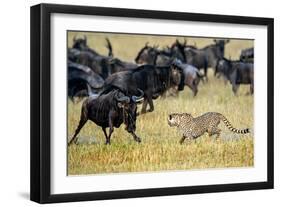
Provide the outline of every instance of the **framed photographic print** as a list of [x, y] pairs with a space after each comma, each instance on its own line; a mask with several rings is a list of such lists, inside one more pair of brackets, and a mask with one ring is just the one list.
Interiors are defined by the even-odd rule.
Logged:
[[112, 8], [44, 4], [31, 6], [31, 200], [42, 203], [111, 199], [245, 190], [264, 189], [273, 189], [273, 18], [231, 16]]

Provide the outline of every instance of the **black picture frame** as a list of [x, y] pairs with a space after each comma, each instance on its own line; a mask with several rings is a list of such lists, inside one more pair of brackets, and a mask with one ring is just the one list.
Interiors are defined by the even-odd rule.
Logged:
[[[111, 8], [80, 6], [45, 4], [40, 4], [31, 7], [31, 35], [30, 39], [31, 45], [31, 55], [30, 59], [31, 65], [31, 140], [31, 148], [30, 155], [31, 159], [30, 190], [30, 199], [35, 202], [44, 203], [80, 201], [128, 198], [154, 196], [161, 196], [185, 194], [206, 193], [216, 192], [235, 191], [263, 189], [270, 189], [274, 187], [274, 149], [273, 145], [274, 119], [273, 97], [274, 93], [273, 84], [273, 74], [274, 76], [273, 66], [274, 20], [271, 18], [249, 17], [241, 16], [216, 15], [146, 10]], [[262, 25], [267, 27], [267, 57], [268, 61], [267, 70], [267, 105], [267, 115], [267, 181], [263, 182], [255, 182], [232, 184], [226, 184], [195, 186], [159, 188], [114, 191], [98, 192], [91, 192], [68, 194], [50, 194], [50, 172], [51, 168], [50, 155], [50, 149], [51, 145], [50, 141], [51, 119], [51, 105], [50, 56], [50, 34], [51, 30], [50, 23], [50, 17], [52, 13], [59, 13], [123, 17], [144, 18], [201, 22], [212, 23], [226, 23], [256, 25]]]

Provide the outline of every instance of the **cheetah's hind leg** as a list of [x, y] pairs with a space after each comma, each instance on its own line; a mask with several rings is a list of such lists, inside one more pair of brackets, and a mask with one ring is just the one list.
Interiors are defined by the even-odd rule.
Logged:
[[216, 134], [216, 136], [217, 134], [216, 139], [219, 139], [221, 133], [221, 129], [220, 129], [217, 127], [213, 127], [209, 129], [208, 130], [208, 135], [211, 136]]

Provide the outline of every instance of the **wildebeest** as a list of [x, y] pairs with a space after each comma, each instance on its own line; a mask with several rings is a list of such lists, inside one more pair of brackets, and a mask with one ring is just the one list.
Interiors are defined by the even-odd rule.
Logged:
[[177, 59], [173, 61], [173, 65], [174, 63], [175, 67], [177, 67], [181, 68], [183, 71], [184, 77], [185, 77], [184, 81], [185, 85], [189, 87], [192, 91], [194, 96], [196, 96], [198, 92], [198, 85], [201, 79], [203, 80], [203, 76], [204, 77], [197, 68], [189, 64], [183, 63], [179, 60]]
[[93, 93], [99, 93], [103, 87], [104, 83], [104, 79], [102, 79], [99, 75], [94, 72], [88, 67], [84, 65], [79, 64], [68, 61], [68, 95], [73, 102], [73, 97], [82, 96], [88, 96]]
[[[138, 96], [127, 96], [122, 92], [114, 87], [109, 90], [104, 91], [97, 97], [90, 97], [83, 102], [79, 124], [72, 138], [70, 139], [69, 144], [77, 141], [77, 135], [88, 120], [92, 121], [102, 128], [106, 139], [106, 144], [110, 144], [110, 138], [115, 128], [119, 128], [122, 123], [124, 123], [126, 127], [125, 129], [132, 135], [135, 141], [141, 142], [141, 139], [135, 133], [136, 127], [136, 123], [137, 103], [141, 101], [143, 93], [139, 88], [138, 91], [141, 94]], [[107, 136], [106, 128], [109, 128], [109, 133]]]
[[214, 39], [215, 44], [212, 44], [200, 49], [197, 49], [197, 48], [193, 46], [189, 46], [184, 43], [183, 44], [178, 41], [175, 42], [173, 46], [179, 53], [182, 53], [183, 58], [183, 62], [185, 62], [194, 66], [199, 69], [203, 69], [204, 71], [204, 75], [207, 81], [207, 71], [208, 67], [213, 67], [211, 68], [215, 69], [218, 60], [224, 57], [224, 53], [225, 45], [230, 41], [228, 40], [218, 40]]
[[[88, 46], [87, 43], [87, 38], [85, 34], [83, 38], [76, 38], [76, 36], [74, 36], [73, 40], [73, 44], [72, 48], [75, 49], [82, 51], [87, 51], [91, 53], [91, 54], [97, 56], [95, 55], [99, 56], [100, 54], [93, 49]], [[110, 40], [107, 38], [105, 38], [107, 45], [106, 43], [106, 48], [107, 48], [109, 52], [108, 51], [108, 56], [113, 57], [112, 45], [111, 44]]]
[[205, 70], [204, 71], [204, 75], [207, 81], [208, 79], [207, 75], [208, 63], [208, 58], [206, 53], [205, 50], [199, 49], [187, 48], [183, 51], [185, 51], [185, 55], [186, 63], [187, 63], [194, 66], [200, 70], [201, 69]]
[[144, 64], [155, 65], [156, 58], [158, 54], [158, 51], [156, 46], [148, 46], [148, 41], [143, 48], [139, 51], [136, 58], [135, 57], [135, 62], [138, 64]]
[[135, 62], [139, 64], [145, 64], [161, 66], [166, 66], [171, 64], [174, 59], [178, 59], [182, 61], [183, 62], [185, 62], [185, 56], [183, 55], [183, 51], [180, 51], [185, 47], [196, 48], [193, 46], [186, 45], [186, 41], [182, 44], [181, 45], [177, 39], [176, 42], [172, 44], [172, 46], [161, 50], [156, 46], [148, 46], [148, 43], [139, 51], [136, 58], [135, 57]]
[[225, 58], [219, 60], [217, 65], [216, 72], [217, 73], [221, 73], [225, 76], [227, 80], [229, 80], [232, 85], [232, 89], [235, 95], [236, 95], [240, 84], [250, 84], [250, 93], [253, 94], [254, 90], [254, 67], [252, 63], [248, 63], [239, 61], [232, 61]]
[[69, 61], [76, 63], [79, 56], [81, 52], [80, 50], [73, 48], [68, 48], [67, 53], [68, 62]]
[[101, 55], [93, 49], [88, 46], [87, 43], [87, 38], [85, 34], [83, 37], [84, 38], [76, 38], [76, 36], [73, 37], [73, 44], [72, 48], [77, 49], [81, 51], [87, 51], [91, 53], [91, 54], [96, 56], [97, 55]]
[[[79, 52], [74, 52], [70, 53], [72, 58], [68, 58], [71, 60], [76, 60], [76, 62], [82, 65], [85, 65], [92, 69], [95, 73], [99, 74], [103, 79], [105, 79], [110, 75], [116, 72], [124, 71], [125, 70], [129, 70], [137, 67], [138, 65], [136, 64], [123, 61], [117, 58], [110, 57], [106, 56], [96, 56], [87, 51], [81, 51]], [[73, 50], [71, 48], [70, 52]]]
[[192, 49], [196, 50], [197, 48], [197, 47], [192, 45], [188, 45], [186, 44], [186, 40], [182, 43], [177, 39], [172, 45], [170, 49], [171, 53], [172, 53], [174, 58], [178, 59], [184, 63], [188, 62], [187, 61], [186, 57], [185, 50]]
[[173, 66], [172, 65], [168, 66], [163, 66], [163, 67], [151, 65], [142, 65], [135, 69], [127, 71], [116, 73], [108, 77], [105, 82], [105, 88], [115, 86], [113, 87], [117, 87], [127, 95], [131, 95], [136, 94], [138, 88], [144, 92], [144, 100], [142, 108], [141, 113], [146, 113], [147, 104], [149, 104], [150, 108], [148, 111], [151, 112], [154, 110], [154, 107], [152, 99], [154, 99], [158, 97], [171, 87], [178, 86], [178, 91], [183, 90], [184, 86], [184, 77], [183, 73], [181, 69]]
[[242, 49], [240, 56], [240, 60], [244, 62], [248, 62], [253, 63], [254, 57], [254, 48], [248, 48], [243, 50]]
[[207, 46], [201, 49], [204, 50], [207, 56], [208, 62], [208, 67], [210, 67], [214, 69], [215, 70], [217, 63], [217, 61], [223, 58], [224, 57], [225, 45], [231, 41], [229, 40], [219, 40], [215, 39], [213, 40], [215, 44], [212, 44]]

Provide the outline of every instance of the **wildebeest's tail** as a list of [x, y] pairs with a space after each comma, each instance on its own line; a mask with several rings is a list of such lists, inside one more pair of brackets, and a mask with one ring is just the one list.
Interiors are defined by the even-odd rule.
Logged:
[[227, 119], [227, 118], [222, 115], [221, 114], [221, 119], [230, 131], [234, 132], [235, 133], [243, 134], [250, 133], [250, 132], [249, 128], [243, 129], [238, 129], [234, 128], [231, 124]]
[[205, 78], [204, 80], [205, 76], [206, 75], [202, 74], [198, 69], [196, 72], [197, 76], [201, 81], [202, 79], [203, 84], [205, 82]]
[[108, 54], [109, 57], [113, 57], [113, 51], [111, 43], [109, 39], [107, 37], [106, 39], [107, 45], [106, 46], [109, 51]]

